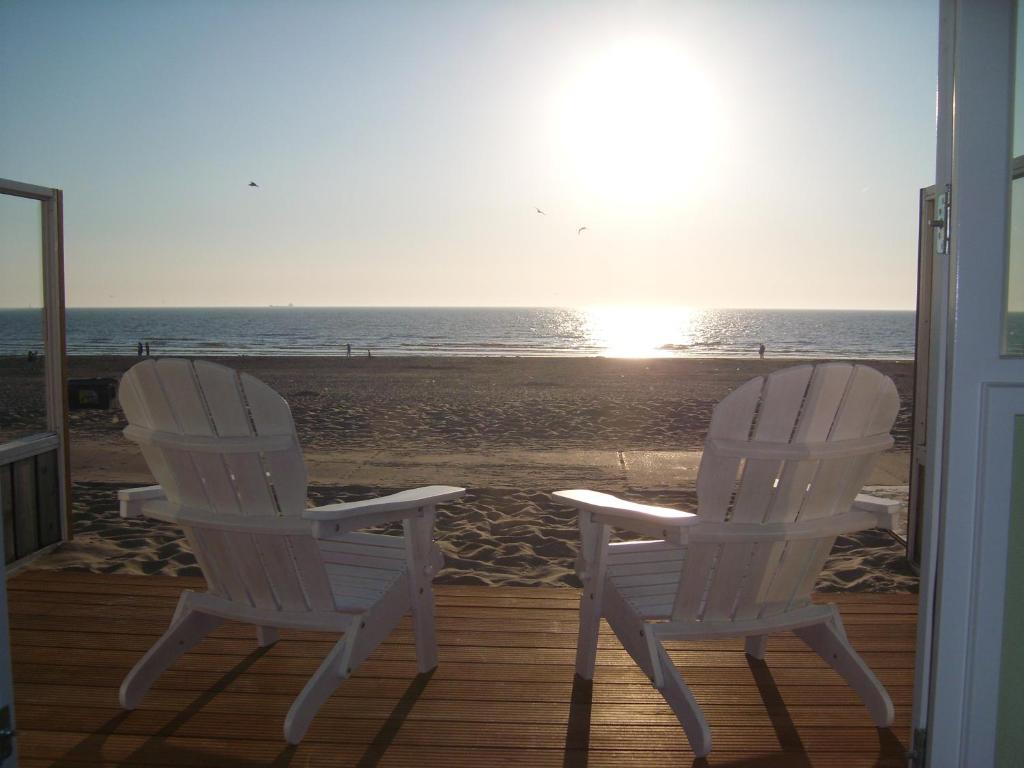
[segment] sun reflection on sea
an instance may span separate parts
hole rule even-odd
[[[597,307],[585,309],[586,329],[589,345],[603,349],[603,357],[667,357],[682,349],[690,347],[694,340],[694,323],[697,313],[690,309],[681,307]]]

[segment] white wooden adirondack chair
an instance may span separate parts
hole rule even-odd
[[[895,711],[886,690],[848,642],[836,605],[812,604],[811,591],[838,534],[876,527],[889,527],[897,503],[858,494],[880,453],[893,443],[889,433],[900,405],[893,381],[869,367],[845,364],[792,367],[748,381],[715,407],[697,478],[698,514],[627,502],[607,494],[583,490],[560,491],[554,494],[578,509],[583,543],[578,568],[583,585],[576,671],[583,679],[593,678],[600,618],[604,616],[627,651],[660,691],[680,721],[697,756],[708,755],[712,738],[704,714],[663,646],[663,641],[744,636],[748,655],[763,659],[768,633],[790,629],[852,685],[879,727],[891,725]],[[655,536],[659,540],[608,544],[613,526]]]
[[[208,583],[208,592],[183,592],[169,628],[124,679],[120,692],[121,706],[133,710],[162,671],[227,618],[255,625],[257,642],[263,647],[277,641],[277,628],[300,628],[345,633],[293,703],[284,724],[284,737],[293,745],[302,739],[313,716],[340,683],[385,639],[406,612],[412,611],[419,671],[426,672],[437,666],[431,577],[444,560],[431,539],[436,504],[462,496],[465,489],[446,486],[424,487],[366,501],[306,508],[306,471],[288,404],[269,387],[251,376],[209,362],[165,359],[140,362],[123,376],[118,396],[129,423],[124,434],[139,445],[160,486],[120,491],[122,516],[144,515],[181,526]],[[368,534],[356,530],[401,518],[405,536]]]

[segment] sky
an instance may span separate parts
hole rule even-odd
[[[354,2],[7,0],[0,2],[0,177],[63,189],[68,306],[631,306],[912,309],[915,302],[918,190],[934,180],[938,3],[909,0],[534,1]],[[28,306],[38,280],[28,269],[38,215],[25,201],[0,200],[0,306]]]

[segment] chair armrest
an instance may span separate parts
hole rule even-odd
[[[866,494],[857,494],[850,510],[873,513],[877,519],[877,523],[875,527],[888,530],[892,530],[894,526],[894,518],[897,512],[902,505],[901,501],[876,497]]]
[[[432,507],[439,503],[459,498],[467,492],[464,488],[449,486],[426,486],[364,501],[347,502],[306,509],[302,514],[303,518],[314,522],[314,536],[318,538],[328,538],[370,526],[418,516],[424,507]]]
[[[148,501],[162,500],[167,497],[160,485],[118,490],[118,498],[120,503],[119,512],[121,518],[135,518],[143,516],[142,507]]]
[[[589,513],[595,523],[621,528],[678,543],[685,539],[685,528],[700,523],[700,518],[694,513],[663,507],[641,504],[624,500],[609,494],[594,491],[577,489],[554,492],[553,496],[573,506],[579,511]]]

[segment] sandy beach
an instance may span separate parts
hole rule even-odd
[[[552,501],[550,491],[570,487],[589,487],[656,504],[695,508],[694,480],[700,450],[714,404],[745,380],[798,361],[775,359],[427,358],[230,358],[221,361],[263,379],[289,400],[310,473],[310,504],[372,497],[425,482],[461,485],[471,489],[464,499],[440,511],[436,531],[448,565],[440,575],[442,582],[510,585],[577,584],[573,572],[577,535],[574,513]],[[117,517],[116,489],[154,482],[136,448],[123,437],[124,416],[116,410],[72,412],[71,422],[75,539],[34,566],[117,572],[198,574],[198,569],[179,532],[163,524]],[[817,588],[916,591],[916,579],[902,556],[903,546],[886,533],[870,532],[839,540]],[[894,430],[896,445],[882,460],[870,484],[882,495],[905,498],[912,405],[912,363],[883,361],[870,363],[895,379],[902,405]],[[5,398],[3,424],[16,422],[19,403],[31,404],[34,379],[21,360],[0,361]],[[71,357],[70,374],[73,378],[118,377],[138,360],[131,357]]]

